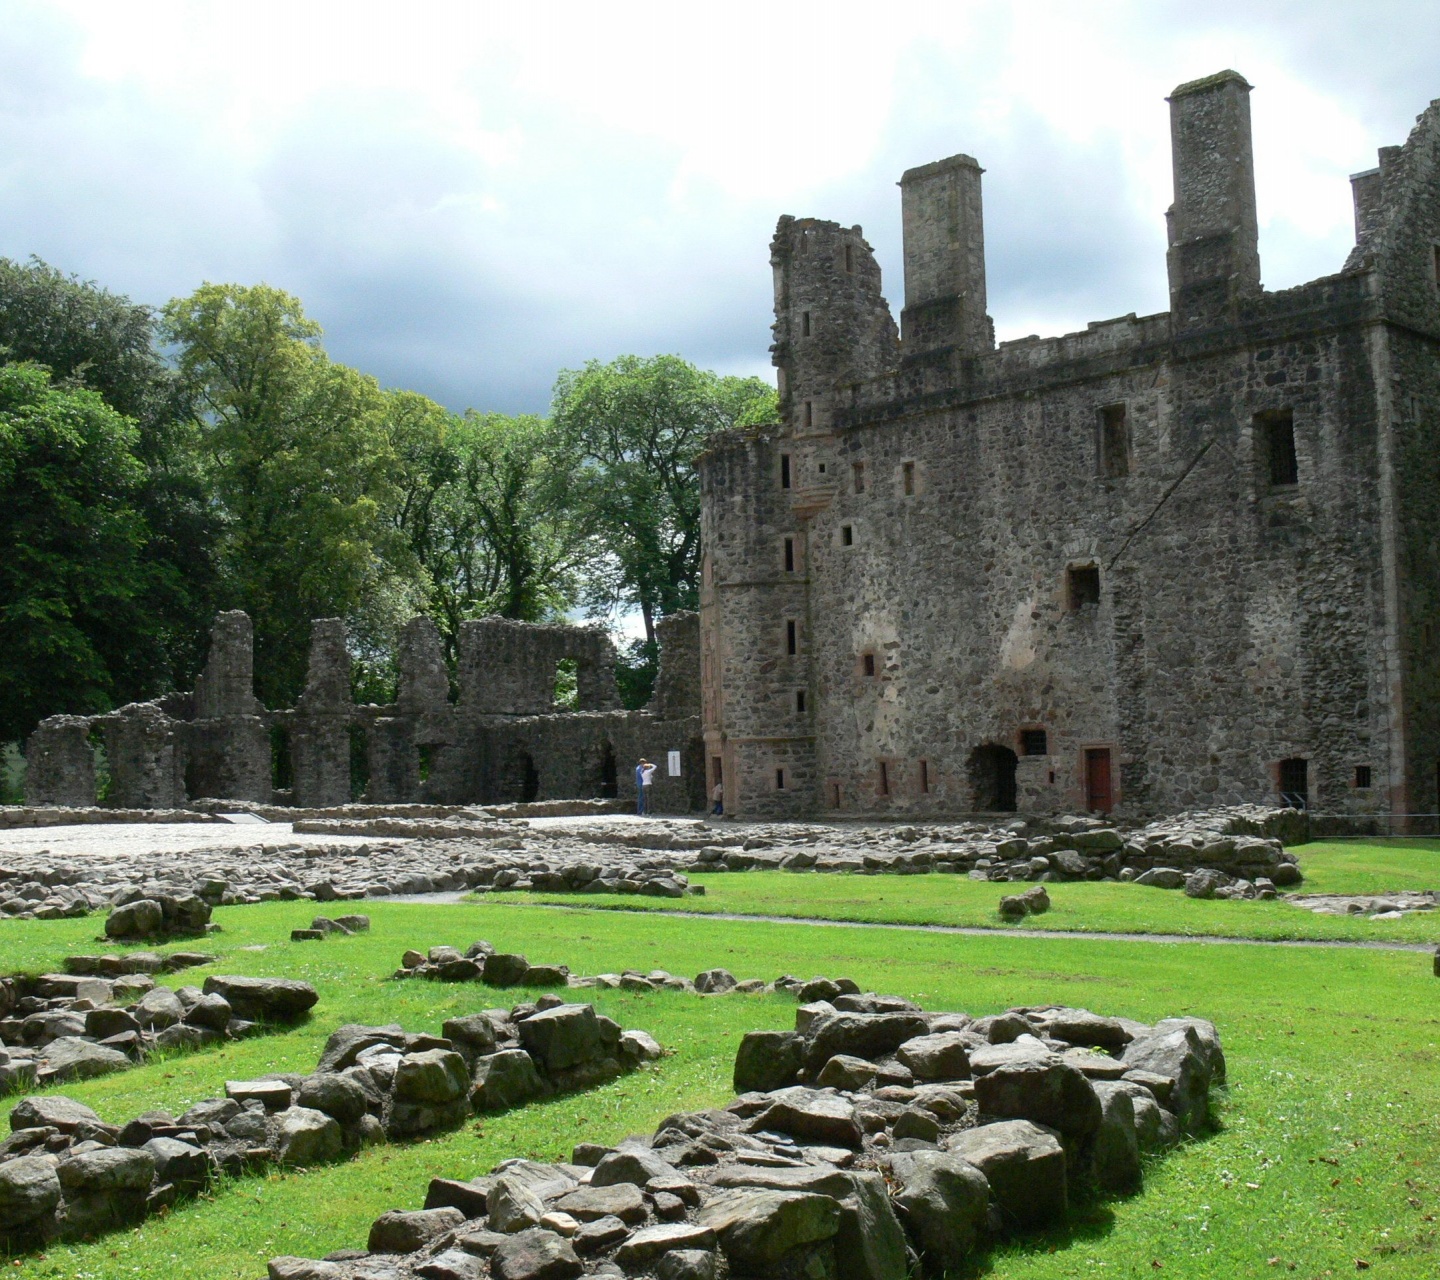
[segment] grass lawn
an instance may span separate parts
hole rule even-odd
[[[1440,989],[1426,956],[1389,951],[1256,948],[1029,937],[1008,939],[669,917],[617,911],[558,912],[496,902],[448,906],[370,903],[370,936],[292,945],[287,932],[314,914],[313,903],[220,909],[219,971],[296,976],[314,981],[322,996],[310,1024],[284,1034],[170,1060],[63,1089],[113,1120],[218,1094],[225,1078],[283,1069],[310,1070],[328,1031],[344,1021],[399,1022],[413,1029],[436,1029],[444,1016],[504,1002],[486,987],[384,981],[404,948],[479,938],[584,972],[660,966],[687,975],[720,964],[743,976],[846,974],[868,987],[979,1015],[1013,1004],[1059,1001],[1144,1019],[1189,1012],[1215,1019],[1225,1041],[1231,1079],[1216,1134],[1182,1148],[1151,1169],[1142,1195],[1089,1208],[1062,1234],[1030,1239],[991,1256],[990,1275],[1051,1280],[1079,1275],[1220,1277],[1346,1275],[1364,1261],[1376,1277],[1433,1277],[1440,1272]],[[562,1158],[577,1139],[608,1141],[651,1130],[665,1114],[727,1101],[734,1048],[747,1029],[793,1025],[793,1001],[777,996],[600,993],[596,1004],[624,1025],[649,1030],[674,1054],[653,1067],[585,1095],[532,1106],[414,1146],[373,1149],[348,1165],[227,1182],[208,1199],[124,1233],[15,1260],[14,1275],[112,1280],[137,1276],[259,1280],[268,1256],[363,1246],[370,1220],[389,1207],[419,1207],[430,1175],[473,1176],[509,1155]],[[95,945],[92,921],[0,922],[0,968],[51,968],[65,952]],[[889,897],[894,885],[950,886],[948,877],[855,879],[851,892]],[[834,883],[828,876],[795,877],[787,883]],[[730,883],[760,882],[751,872]]]
[[[692,880],[706,888],[706,895],[682,900],[555,894],[504,894],[506,900],[583,905],[618,910],[666,910],[823,918],[843,921],[1094,932],[1150,933],[1271,939],[1364,940],[1440,943],[1440,911],[1387,921],[1316,915],[1284,902],[1196,901],[1177,891],[1114,883],[1059,883],[1047,885],[1053,909],[1018,926],[1005,923],[996,912],[1000,897],[1015,888],[954,875],[880,876],[748,871],[694,875]],[[1306,878],[1304,892],[1367,893],[1440,887],[1440,841],[1382,841],[1373,843],[1329,842],[1302,846],[1299,851]]]

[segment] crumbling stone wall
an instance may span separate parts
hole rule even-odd
[[[644,756],[659,766],[652,800],[664,811],[699,809],[706,801],[699,714],[697,615],[684,613],[661,621],[661,676],[650,711],[622,712],[615,686],[613,647],[602,630],[485,619],[461,626],[459,699],[453,703],[439,635],[431,619],[414,618],[401,633],[397,701],[389,706],[355,706],[351,694],[351,662],[341,619],[314,621],[306,686],[295,708],[267,711],[253,695],[252,625],[244,613],[231,612],[216,618],[209,659],[193,695],[178,695],[97,717],[51,717],[30,735],[27,798],[32,805],[95,804],[94,727],[102,730],[113,776],[109,803],[126,807],[175,807],[202,798],[268,803],[284,798],[298,807],[321,808],[349,803],[359,773],[368,802],[464,804],[603,797],[635,799],[635,764]],[[581,711],[560,711],[554,702],[557,664],[575,660]],[[293,784],[283,798],[274,783],[274,736],[288,745]],[[670,752],[679,754],[680,774],[670,774]]]
[[[892,366],[874,358],[875,315],[831,287],[864,240],[817,241],[809,254],[776,251],[776,358],[785,385],[806,387],[807,397],[783,399],[781,425],[718,437],[701,462],[705,550],[701,653],[707,752],[731,813],[784,816],[831,809],[868,812],[1112,809],[1137,814],[1273,799],[1283,786],[1325,812],[1406,811],[1434,803],[1440,740],[1436,421],[1440,412],[1439,107],[1426,112],[1404,150],[1382,161],[1383,182],[1357,178],[1359,248],[1342,274],[1275,294],[1261,290],[1246,83],[1232,71],[1177,89],[1171,100],[1177,201],[1169,216],[1171,311],[1092,324],[1084,333],[991,345],[986,335],[978,165],[963,156],[905,174],[905,341]],[[782,218],[776,244],[787,244],[800,226],[833,226]]]

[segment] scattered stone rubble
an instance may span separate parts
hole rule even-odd
[[[474,1113],[502,1110],[562,1092],[592,1087],[662,1054],[659,1045],[644,1032],[623,1030],[592,1007],[545,995],[540,1001],[449,1019],[441,1036],[408,1033],[399,1026],[343,1026],[329,1037],[314,1073],[227,1082],[226,1096],[197,1103],[179,1116],[149,1111],[122,1126],[105,1124],[91,1109],[63,1096],[26,1097],[11,1111],[11,1135],[0,1144],[0,1245],[11,1250],[34,1248],[54,1239],[75,1239],[131,1224],[204,1188],[219,1171],[235,1174],[271,1165],[306,1166],[343,1159],[369,1144],[409,1140],[461,1124]],[[208,980],[238,1011],[298,1010],[304,984],[230,977]]]
[[[177,952],[163,958],[152,953],[70,957],[65,974],[17,975],[0,980],[0,1091],[49,1086],[125,1070],[145,1060],[155,1050],[192,1049],[263,1032],[265,1023],[291,1023],[316,1003],[316,993],[309,983],[211,976],[202,988],[158,986],[151,975],[211,963],[215,957],[198,953]]]
[[[308,929],[293,929],[290,936],[292,941],[302,941],[321,940],[335,936],[349,936],[370,931],[371,923],[369,916],[361,914],[346,914],[333,919],[323,916],[314,917]]]
[[[614,1148],[581,1142],[567,1164],[508,1159],[483,1178],[432,1180],[421,1210],[390,1210],[374,1222],[365,1250],[346,1250],[319,1261],[289,1257],[270,1261],[269,1280],[570,1280],[584,1274],[641,1275],[663,1280],[715,1280],[726,1275],[834,1280],[904,1280],[920,1266],[928,1274],[973,1267],[991,1242],[1012,1233],[1063,1222],[1076,1192],[1132,1192],[1141,1182],[1143,1157],[1207,1127],[1211,1085],[1225,1080],[1224,1055],[1214,1025],[1197,1018],[1170,1018],[1152,1026],[1058,1006],[1016,1008],[978,1020],[961,1013],[925,1013],[903,998],[854,992],[799,1007],[795,1032],[759,1031],[745,1036],[735,1062],[736,1099],[727,1108],[665,1118],[650,1139],[629,1139]]]
[[[1434,911],[1440,901],[1440,893],[1432,891],[1403,891],[1378,895],[1287,894],[1287,901],[1317,914],[1365,916],[1373,920],[1397,920],[1410,913]]]
[[[1295,811],[1250,807],[1184,815],[1126,832],[1091,818],[1038,818],[917,826],[753,824],[735,828],[692,820],[540,826],[523,819],[488,819],[455,838],[378,840],[355,844],[304,844],[284,839],[230,849],[90,857],[57,863],[46,851],[0,853],[0,914],[22,918],[57,918],[141,902],[183,901],[196,916],[213,906],[296,899],[330,902],[445,892],[537,891],[681,897],[704,889],[689,882],[689,874],[768,869],[866,874],[952,873],[995,882],[1123,879],[1182,888],[1201,870],[1218,873],[1195,883],[1210,885],[1207,896],[1253,897],[1300,882],[1300,868],[1281,842],[1304,835]],[[129,912],[129,919],[153,920],[153,910]],[[399,829],[415,829],[408,819],[393,820]]]

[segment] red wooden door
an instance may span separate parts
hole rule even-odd
[[[1112,809],[1111,754],[1108,748],[1086,749],[1085,755],[1087,807],[1090,811],[1108,812]]]

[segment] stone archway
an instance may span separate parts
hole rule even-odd
[[[997,743],[987,743],[975,748],[971,753],[967,762],[967,771],[971,788],[973,810],[977,812],[1014,812],[1017,808],[1016,774],[1018,759],[1014,751]]]

